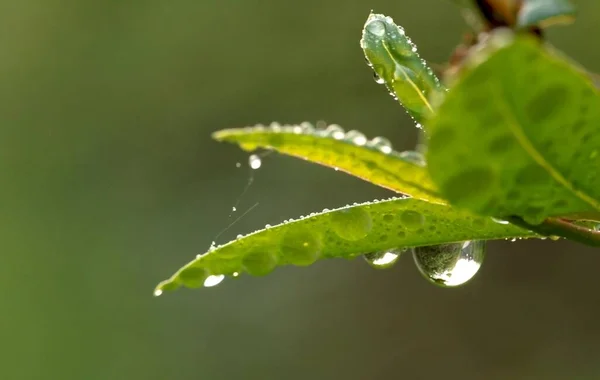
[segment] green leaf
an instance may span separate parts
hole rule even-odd
[[[278,266],[286,265],[307,266],[320,259],[337,258],[351,259],[363,254],[395,249],[474,240],[499,239],[517,237],[536,237],[533,233],[509,224],[496,223],[492,219],[473,215],[465,211],[452,209],[447,206],[425,202],[410,198],[394,199],[345,207],[332,211],[326,211],[251,233],[221,246],[215,247],[184,266],[171,277],[157,286],[155,294],[160,295],[164,291],[173,290],[183,285],[190,288],[202,287],[207,282],[215,283],[223,276],[237,276],[242,273],[259,276],[268,274]]]
[[[538,41],[528,36],[515,37],[505,31],[493,34],[479,55],[470,57],[463,72],[438,106],[436,114],[429,122],[430,138],[427,157],[429,171],[444,197],[455,205],[467,208],[479,214],[494,216],[518,216],[533,224],[540,223],[544,218],[582,212],[598,212],[600,208],[600,96],[586,74],[568,64],[565,60],[549,53]]]
[[[371,14],[365,24],[360,43],[367,60],[376,73],[376,82],[385,84],[388,89],[414,119],[418,123],[422,123],[425,118],[431,114],[433,110],[428,100],[432,93],[445,91],[438,79],[423,59],[419,55],[416,47],[401,27],[395,25],[391,17],[378,14]]]
[[[573,22],[575,18],[576,10],[575,6],[568,0],[525,0],[519,12],[517,19],[517,27],[522,27],[538,26],[545,28],[553,25],[564,24],[568,24]]]
[[[369,140],[362,134],[356,131],[345,132],[339,126],[331,125],[326,129],[316,130],[308,123],[294,126],[281,126],[273,123],[270,127],[259,126],[247,128],[227,129],[215,132],[213,136],[216,140],[239,144],[241,148],[250,151],[259,148],[273,149],[278,152],[337,169],[382,187],[417,198],[437,203],[446,203],[438,195],[421,158],[416,152],[406,152],[400,153],[393,151],[389,140],[379,137]]]

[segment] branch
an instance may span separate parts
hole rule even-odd
[[[557,236],[561,237],[591,246],[600,247],[600,231],[596,231],[576,225],[570,222],[556,218],[549,218],[539,225],[531,225],[519,217],[512,216],[504,219],[518,226],[537,233],[544,236]]]

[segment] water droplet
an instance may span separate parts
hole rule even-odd
[[[261,158],[257,155],[255,154],[253,154],[249,156],[249,166],[253,169],[255,170],[260,168],[262,164]]]
[[[330,124],[324,131],[325,136],[333,138],[337,140],[341,140],[345,137],[345,133],[343,129],[340,126],[336,124]]]
[[[491,218],[494,222],[499,224],[506,225],[510,224],[510,222],[503,220],[495,218]]]
[[[240,239],[244,237],[243,236],[242,234],[238,234],[236,237],[236,239]]]
[[[410,210],[406,210],[400,215],[400,219],[404,227],[410,230],[415,230],[423,226],[425,222],[425,217],[420,213],[416,211]]]
[[[237,210],[235,206],[232,207],[232,212],[236,212]]]
[[[198,267],[191,266],[184,269],[179,273],[179,279],[183,285],[189,288],[196,288],[201,287],[207,276],[206,268]]]
[[[373,138],[368,144],[370,146],[376,149],[377,149],[383,153],[388,154],[392,152],[392,145],[390,141],[386,138],[377,136],[379,137],[377,137]]]
[[[303,122],[299,124],[302,129],[303,133],[310,133],[314,131],[314,129],[313,125],[308,122]]]
[[[426,162],[424,156],[420,153],[416,151],[404,151],[399,154],[400,158],[411,162],[417,165],[421,166],[425,166]]]
[[[384,35],[386,31],[384,23],[378,20],[374,20],[369,23],[366,27],[367,30],[371,33],[379,37],[385,36]]]
[[[242,262],[242,266],[244,267],[245,271],[254,276],[262,276],[267,274],[273,271],[277,264],[277,257],[271,250],[267,249],[265,250],[253,251],[243,257]]]
[[[370,265],[374,268],[379,269],[385,269],[389,268],[395,264],[398,260],[401,253],[405,250],[389,250],[385,251],[377,252],[366,254],[363,256],[366,261]]]
[[[239,276],[239,272],[235,272],[231,275],[235,278]]]
[[[203,284],[204,287],[212,287],[217,285],[221,283],[225,277],[224,275],[209,275],[205,280]]]
[[[265,229],[267,229],[271,228],[271,225],[270,224],[266,224],[265,227]]]
[[[342,239],[353,241],[359,240],[367,236],[372,228],[372,219],[369,213],[363,209],[359,208],[347,208],[349,209],[344,209],[331,214],[332,228]]]
[[[282,240],[282,244],[281,251],[285,258],[287,260],[292,264],[299,266],[307,266],[314,263],[319,257],[321,253],[322,243],[321,239],[317,234],[307,230],[290,230],[284,237]]]
[[[241,163],[239,162],[236,163],[236,168],[240,168],[241,167]]]
[[[373,74],[375,82],[378,84],[384,84],[385,82],[385,80],[379,76],[375,71]]]
[[[461,285],[473,278],[478,271],[482,263],[485,253],[486,241],[467,241],[462,243],[454,243],[422,247],[417,247],[413,249],[413,257],[416,265],[421,274],[432,283],[446,287],[453,287]]]
[[[346,133],[345,138],[347,140],[349,140],[356,145],[357,145],[361,146],[366,144],[367,140],[365,136],[360,132],[355,130],[351,130]]]
[[[155,297],[161,296],[163,293],[164,292],[160,289],[156,289],[153,294],[154,294]]]

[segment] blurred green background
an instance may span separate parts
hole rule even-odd
[[[426,59],[439,63],[447,59],[465,29],[457,10],[447,0],[214,1],[93,1],[27,0],[0,3],[0,107],[1,245],[0,379],[98,380],[199,379],[600,379],[597,279],[600,260],[599,251],[566,242],[493,242],[485,263],[470,285],[448,290],[434,287],[421,278],[408,254],[390,271],[374,271],[361,260],[320,262],[308,268],[281,267],[268,277],[227,280],[214,289],[180,291],[153,299],[153,286],[208,247],[218,233],[233,220],[227,217],[249,178],[247,155],[234,146],[216,143],[209,138],[212,130],[276,121],[290,123],[322,120],[365,132],[368,137],[387,135],[399,150],[414,148],[417,132],[399,105],[375,82],[359,47],[360,30],[371,9],[391,16],[408,31]],[[323,209],[392,195],[388,192],[341,173],[273,153],[266,157],[232,219],[257,202],[257,207],[218,239],[218,244],[262,226]],[[594,38],[600,33],[600,2],[581,0],[578,23],[551,31],[550,40],[591,70],[600,71],[600,54]]]

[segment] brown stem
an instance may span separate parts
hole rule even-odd
[[[533,225],[528,223],[519,217],[513,216],[504,219],[518,226],[537,233],[544,236],[557,236],[561,237],[591,246],[600,247],[600,231],[596,231],[576,225],[565,220],[554,218],[549,218],[539,225]]]

